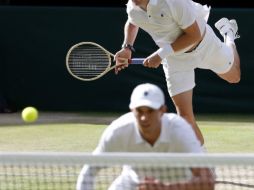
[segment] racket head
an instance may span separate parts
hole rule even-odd
[[[98,79],[109,71],[115,67],[110,68],[112,60],[113,59],[111,59],[114,55],[109,52],[101,46],[93,42],[80,42],[80,43],[73,45],[68,51],[66,57],[66,66],[68,71],[71,75],[77,79],[84,81],[90,81]]]

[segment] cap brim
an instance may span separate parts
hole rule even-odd
[[[139,101],[134,103],[130,103],[129,108],[132,109],[139,107],[145,106],[155,109],[159,109],[162,105],[159,103],[152,102],[147,100],[141,100]]]

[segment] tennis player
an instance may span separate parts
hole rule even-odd
[[[138,85],[132,92],[131,99],[129,106],[131,112],[125,114],[111,123],[104,132],[97,147],[93,153],[97,155],[107,152],[141,152],[190,153],[202,153],[203,151],[200,142],[197,138],[190,124],[181,117],[173,113],[166,113],[166,109],[164,95],[161,89],[157,86],[152,84],[147,83]],[[183,170],[181,176],[179,173],[175,174],[185,179],[185,182],[169,183],[161,180],[173,180],[174,177],[167,173],[168,171],[165,167],[162,172],[158,172],[154,169],[149,171],[139,170],[130,166],[124,166],[121,174],[112,184],[108,190],[134,190],[138,189],[142,190],[149,189],[158,189],[163,187],[165,189],[182,189],[186,190],[191,189],[195,189],[202,186],[204,190],[213,188],[213,177],[208,169],[203,169]],[[96,169],[89,166],[85,165],[80,173],[77,183],[77,190],[89,190],[93,189],[94,177],[96,174]],[[162,173],[167,176],[158,176]]]
[[[197,125],[193,111],[192,103],[193,89],[195,85],[195,77],[194,68],[208,69],[214,72],[221,78],[230,83],[238,83],[240,80],[240,59],[234,41],[238,37],[237,33],[238,27],[236,21],[223,18],[215,24],[216,27],[224,37],[224,43],[217,37],[211,27],[206,23],[209,16],[210,8],[201,5],[190,0],[129,0],[127,4],[127,9],[128,19],[125,25],[124,32],[124,41],[121,50],[115,54],[115,58],[117,66],[116,73],[129,65],[123,64],[119,58],[125,58],[130,59],[134,50],[133,46],[139,29],[140,28],[149,33],[159,48],[159,49],[146,58],[143,63],[145,67],[156,68],[161,64],[163,65],[168,91],[174,103],[178,114],[185,118],[192,126],[198,138],[203,145],[204,139]]]

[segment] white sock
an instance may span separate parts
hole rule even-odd
[[[228,31],[230,32],[227,32],[224,38],[224,42],[228,45],[229,45],[233,43],[234,44],[235,37],[232,31]]]

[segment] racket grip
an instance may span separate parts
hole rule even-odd
[[[144,58],[134,58],[130,60],[129,59],[129,64],[143,64]]]

